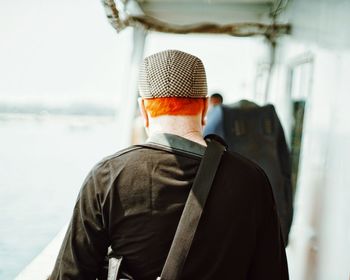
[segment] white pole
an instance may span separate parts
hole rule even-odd
[[[137,106],[138,88],[138,79],[139,67],[143,59],[146,38],[147,34],[145,30],[141,28],[133,28],[133,48],[129,65],[126,76],[123,82],[125,83],[123,95],[122,100],[122,104],[117,115],[120,133],[119,138],[120,147],[125,148],[131,144],[132,129],[135,116],[135,111]]]

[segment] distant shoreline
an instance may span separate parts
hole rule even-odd
[[[63,106],[51,106],[40,104],[20,104],[0,103],[0,114],[3,118],[4,116],[11,117],[17,117],[21,116],[36,117],[40,116],[44,117],[49,116],[68,116],[87,117],[91,116],[98,117],[115,117],[117,114],[117,109],[110,106],[106,106],[93,104],[89,103],[75,103]]]

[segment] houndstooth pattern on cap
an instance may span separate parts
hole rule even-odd
[[[202,98],[207,96],[207,87],[205,70],[202,62],[199,58],[181,51],[173,50],[162,51],[146,58],[140,68],[139,85],[140,95],[145,98],[179,97],[194,98]]]

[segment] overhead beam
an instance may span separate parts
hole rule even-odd
[[[291,29],[289,24],[268,24],[251,22],[243,23],[235,23],[222,25],[214,23],[204,23],[184,25],[171,24],[143,14],[139,11],[135,14],[131,13],[127,9],[127,5],[130,3],[135,6],[136,1],[129,1],[125,2],[118,0],[102,0],[110,23],[119,32],[129,26],[134,27],[138,27],[142,26],[145,30],[179,34],[199,33],[222,34],[226,34],[234,36],[243,37],[261,35],[265,36],[270,39],[283,34],[290,34]]]

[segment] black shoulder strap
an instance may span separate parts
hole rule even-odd
[[[191,190],[187,200],[181,217],[168,255],[160,277],[156,278],[159,280],[177,280],[180,276],[190,248],[206,202],[210,190],[223,153],[225,151],[225,147],[219,142],[210,138],[207,142],[207,148],[201,162]]]

